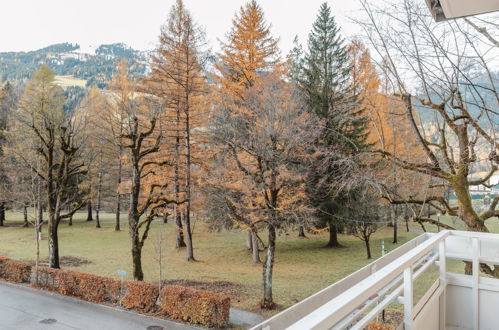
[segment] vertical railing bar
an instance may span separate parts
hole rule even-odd
[[[439,243],[439,255],[440,285],[442,288],[442,293],[439,299],[439,321],[440,330],[446,330],[446,293],[447,289],[446,270],[446,259],[445,244],[445,240]]]
[[[404,269],[404,330],[411,330],[413,321],[413,292],[412,265]]]
[[[472,247],[473,251],[472,264],[472,283],[473,317],[473,326],[474,330],[479,330],[479,282],[480,270],[479,257],[480,253],[479,238],[472,238]]]

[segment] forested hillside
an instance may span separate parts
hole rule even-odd
[[[6,52],[0,53],[0,81],[21,81],[25,79],[30,78],[34,71],[42,64],[47,64],[56,75],[65,76],[71,76],[86,80],[87,87],[94,85],[103,88],[109,80],[110,81],[115,70],[117,62],[122,58],[126,58],[130,66],[130,71],[133,76],[145,75],[147,68],[145,63],[147,59],[147,54],[141,51],[135,50],[121,43],[104,45],[101,45],[96,48],[93,54],[82,52],[79,44],[63,43],[48,46],[39,50],[24,52]]]

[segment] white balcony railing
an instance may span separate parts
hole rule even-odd
[[[480,275],[480,263],[499,265],[499,234],[482,233],[444,230],[436,234],[423,234],[338,282],[280,313],[253,328],[265,330],[288,329],[298,330],[311,329],[363,329],[393,303],[403,304],[403,320],[398,328],[403,329],[499,329],[499,280]],[[414,281],[424,274],[433,264],[438,267],[437,275],[424,287],[424,292],[417,292],[420,297],[415,304],[414,297]],[[446,270],[446,259],[472,262],[472,275],[457,274]]]

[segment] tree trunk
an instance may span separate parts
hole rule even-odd
[[[304,226],[302,225],[303,226],[299,226],[298,231],[298,237],[305,238],[306,238],[305,232],[304,230]]]
[[[266,257],[263,266],[263,299],[261,303],[261,307],[267,309],[271,309],[275,307],[273,300],[272,293],[272,280],[275,250],[276,233],[274,225],[268,225],[268,245],[266,253]]]
[[[97,202],[95,212],[96,210],[96,228],[101,228],[100,221],[100,214],[101,200],[102,180],[102,174],[103,173],[99,172],[98,177],[97,197]]]
[[[176,114],[176,125],[175,150],[174,177],[174,191],[175,199],[178,203],[180,200],[179,166],[180,162],[180,138],[179,134],[180,128],[180,110],[177,105]],[[176,226],[176,248],[180,248],[186,246],[184,239],[184,235],[182,223],[181,218],[181,213],[177,204],[174,207],[174,215]]]
[[[391,213],[393,228],[393,239],[392,243],[395,244],[399,243],[398,242],[398,235],[397,216],[397,210],[395,205],[391,205]]]
[[[456,195],[459,207],[459,216],[465,223],[468,231],[489,232],[485,225],[485,223],[476,212],[473,207],[466,176],[456,178],[453,182],[451,182]]]
[[[409,232],[409,212],[408,207],[406,204],[404,207],[404,219],[406,227],[406,231]]]
[[[57,230],[58,225],[56,220],[54,214],[49,214],[48,225],[49,239],[48,237],[49,251],[49,268],[60,268],[59,261],[59,257],[58,234],[58,228]],[[51,213],[53,212],[48,212]]]
[[[189,95],[187,92],[186,96],[185,123],[185,167],[185,198],[186,200],[184,216],[184,223],[185,227],[184,230],[187,248],[187,261],[195,261],[193,250],[193,241],[191,227],[191,219],[190,215],[191,211],[191,155],[190,132],[190,125],[189,102]]]
[[[252,244],[252,234],[251,230],[249,230],[247,231],[246,242],[246,249],[248,250],[252,250],[253,245]]]
[[[260,257],[259,254],[259,247],[257,235],[252,231],[250,231],[251,240],[252,252],[253,263],[256,264],[261,263]]]
[[[341,246],[338,241],[338,232],[336,224],[334,224],[331,220],[329,223],[329,241],[326,246],[326,247],[331,248],[337,248],[341,247]]]
[[[91,199],[90,198],[88,201],[87,199],[87,217],[86,221],[93,221],[92,203]]]
[[[140,220],[139,205],[139,201],[141,189],[141,178],[139,168],[139,160],[135,158],[132,158],[133,168],[131,183],[130,201],[128,217],[129,227],[129,233],[131,241],[132,264],[133,268],[133,278],[137,281],[142,281],[144,277],[142,268],[141,257],[141,251],[142,247],[138,225]]]
[[[370,247],[370,243],[369,238],[366,238],[364,241],[365,243],[367,255],[367,259],[372,259],[371,251]]]
[[[39,225],[38,232],[39,230],[39,235],[41,235],[43,223],[44,222],[43,215],[43,209],[41,193],[39,191],[37,198],[38,199],[37,204],[37,218]]]
[[[168,214],[169,216],[168,212],[164,212],[162,215],[163,219],[163,223],[166,224],[168,223]]]
[[[23,207],[23,227],[28,227],[29,225],[28,218],[28,214],[27,207],[25,204]]]
[[[176,228],[176,248],[181,248],[186,246],[184,238],[184,234],[181,216],[181,212],[178,211],[178,207],[176,204],[174,207],[175,222]]]
[[[185,241],[187,249],[187,261],[195,261],[195,259],[193,253],[193,245],[191,229],[190,222],[190,217],[186,215],[188,214],[183,214],[184,219],[183,223],[184,225],[183,230],[185,234]]]
[[[5,216],[5,205],[2,201],[2,203],[0,203],[0,226],[4,226]]]
[[[73,216],[72,214],[69,218],[68,225],[71,226],[73,225]]]
[[[120,215],[121,201],[121,197],[119,193],[117,195],[116,207],[115,224],[115,231],[120,231]]]
[[[38,286],[39,282],[39,276],[38,272],[40,257],[40,245],[41,231],[40,233],[41,225],[41,219],[39,216],[39,212],[38,209],[41,209],[40,201],[38,200],[35,204],[37,210],[36,212],[38,213],[35,217],[35,226],[36,244],[36,248],[35,269],[35,282]]]
[[[141,257],[141,249],[140,242],[138,234],[133,233],[132,236],[132,250],[133,272],[133,277],[135,281],[142,281],[144,280],[144,276],[142,268]]]
[[[122,150],[122,146],[120,145],[119,149],[119,153],[118,158],[119,156],[118,171],[117,189],[116,200],[116,208],[115,227],[115,231],[120,231],[120,218],[121,202],[121,198],[120,191],[119,191],[122,179],[121,177],[122,175],[122,164],[121,160]]]

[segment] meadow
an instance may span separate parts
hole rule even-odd
[[[162,279],[169,282],[221,291],[231,295],[233,307],[256,312],[262,312],[258,306],[261,294],[262,266],[253,264],[250,252],[245,247],[246,233],[241,231],[210,231],[206,223],[198,222],[194,225],[194,243],[196,262],[186,262],[185,251],[174,247],[174,223],[163,224],[159,219],[154,224],[143,251],[143,264],[146,281],[159,281],[159,259],[160,233],[162,233]],[[329,233],[307,234],[307,238],[298,238],[295,231],[279,234],[277,241],[276,263],[274,269],[274,296],[279,308],[263,314],[270,315],[297,302],[352,273],[370,262],[366,257],[364,243],[353,236],[339,235],[339,241],[345,247],[336,249],[324,248]],[[61,223],[59,231],[60,254],[63,259],[62,268],[119,278],[117,270],[126,270],[126,279],[131,280],[130,243],[125,214],[122,215],[122,231],[114,231],[114,215],[105,213],[101,215],[102,229],[95,228],[95,223],[85,221],[86,213],[77,213],[71,227],[65,222]],[[35,260],[35,233],[32,227],[22,228],[21,213],[7,213],[7,227],[0,228],[0,255],[19,260],[30,261]],[[389,251],[420,234],[422,228],[416,223],[410,223],[411,232],[406,232],[405,225],[401,223],[399,229],[399,244],[392,244],[392,228],[383,228],[374,234],[371,242],[373,258],[381,257],[381,240],[385,245],[385,249]],[[454,218],[443,216],[441,222],[463,229],[463,224]],[[463,266],[461,262],[448,261],[449,270],[462,273]],[[41,244],[41,259],[47,258],[46,226]],[[499,220],[495,218],[487,222],[491,232],[499,232]],[[434,276],[429,274],[428,280],[420,280],[422,291]],[[433,232],[437,230],[436,226],[426,225],[426,229]],[[76,257],[66,264],[63,257]]]
[[[253,265],[250,252],[245,247],[246,234],[241,231],[210,231],[204,223],[198,221],[194,227],[194,243],[196,262],[185,262],[185,251],[174,247],[174,225],[170,223],[164,224],[159,220],[154,222],[154,227],[144,247],[143,256],[143,264],[146,281],[158,281],[159,268],[158,261],[159,233],[163,231],[163,279],[175,282],[185,280],[183,284],[205,287],[226,292],[232,296],[232,305],[238,308],[260,312],[258,305],[261,294],[262,265]],[[370,262],[367,258],[363,242],[352,236],[340,235],[339,239],[344,248],[334,249],[324,248],[329,233],[307,234],[307,238],[297,238],[297,232],[280,233],[277,242],[276,263],[274,269],[274,294],[279,310],[289,306],[350,274]],[[61,257],[70,256],[89,262],[79,265],[72,263],[62,264],[62,268],[118,278],[117,270],[127,270],[127,279],[131,279],[130,241],[125,221],[120,232],[114,232],[113,214],[105,214],[101,215],[102,228],[97,229],[94,222],[85,222],[85,214],[80,213],[75,216],[71,227],[65,222],[61,223],[59,231],[60,253]],[[7,213],[7,227],[0,228],[0,255],[19,260],[31,261],[35,260],[35,229],[21,227],[21,213]],[[399,245],[391,244],[392,228],[385,228],[375,233],[371,241],[373,258],[381,257],[381,240],[385,241],[385,249],[391,250],[419,234],[400,229]],[[48,252],[45,225],[41,245],[41,259],[46,258]],[[262,261],[265,256],[261,253]]]

